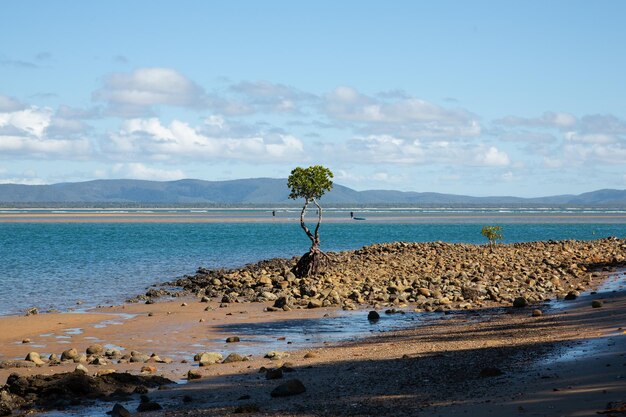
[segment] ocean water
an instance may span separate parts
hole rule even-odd
[[[296,222],[226,222],[190,223],[148,222],[76,223],[8,222],[0,224],[0,315],[21,314],[29,307],[37,307],[42,311],[57,309],[62,311],[123,302],[127,298],[143,293],[148,286],[193,273],[199,267],[234,267],[272,257],[288,257],[300,255],[308,249],[309,241]],[[433,241],[484,243],[485,239],[480,233],[483,223],[406,223],[356,221],[323,224],[321,230],[322,248],[327,251],[354,249],[374,243],[394,241],[422,242]],[[595,223],[587,221],[558,223],[502,223],[505,243],[554,239],[592,239],[611,236],[626,237],[625,222]]]

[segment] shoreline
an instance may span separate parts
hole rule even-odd
[[[313,280],[290,277],[287,260],[271,260],[233,270],[199,270],[196,277],[187,277],[185,297],[157,301],[158,291],[136,303],[92,309],[86,312],[0,317],[0,384],[13,373],[23,376],[71,372],[79,365],[87,367],[88,374],[107,372],[139,374],[143,371],[183,382],[191,370],[201,379],[150,393],[166,410],[145,416],[231,415],[239,405],[251,403],[263,415],[446,415],[495,416],[529,410],[538,415],[584,415],[568,398],[589,394],[584,405],[602,411],[609,394],[612,401],[625,401],[615,395],[626,390],[626,380],[619,378],[626,363],[626,263],[626,239],[608,238],[594,241],[558,241],[500,245],[492,250],[483,246],[437,242],[377,244],[354,251],[334,253],[335,262],[327,272]],[[268,394],[279,382],[258,374],[259,368],[276,368],[285,364],[296,372],[283,377],[302,379],[307,393],[282,400],[272,399]],[[93,356],[47,365],[47,357],[74,347],[81,354],[97,344],[108,350],[121,350],[115,358]],[[597,369],[587,352],[561,366],[557,354],[585,348],[586,339],[598,344],[591,351],[604,352],[605,369]],[[193,356],[202,352],[237,353],[244,361],[199,367]],[[318,326],[350,336],[342,339],[316,335]],[[545,401],[560,412],[537,414],[535,401]],[[40,353],[45,360],[39,366],[22,360],[31,352]],[[103,416],[113,403],[96,403],[93,415]],[[374,308],[382,317],[379,323],[367,321],[367,310]],[[408,318],[399,331],[381,326]],[[132,362],[131,350],[143,352],[145,359]],[[514,308],[521,293],[530,305]],[[275,361],[262,356],[270,351],[280,352]],[[587,385],[603,383],[611,379],[600,392]],[[574,301],[547,302],[571,294]],[[281,294],[287,294],[282,308],[277,308]],[[21,367],[3,366],[17,359]],[[239,342],[227,343],[226,337],[239,337]],[[555,384],[556,391],[546,391],[546,384]],[[180,401],[185,395],[193,399],[188,404]],[[599,301],[599,308],[592,308],[591,300]],[[563,374],[572,379],[565,386]],[[126,399],[129,408],[136,399]]]
[[[164,407],[164,411],[140,414],[145,416],[230,415],[241,405],[253,404],[260,410],[249,415],[292,416],[326,415],[437,416],[490,416],[515,415],[570,416],[591,415],[604,410],[608,402],[619,402],[626,386],[622,365],[626,363],[626,335],[623,327],[626,316],[626,270],[605,276],[617,282],[603,293],[585,294],[573,301],[562,301],[558,309],[547,305],[524,308],[481,309],[454,314],[430,313],[430,319],[407,329],[367,335],[351,341],[294,346],[289,337],[275,342],[294,349],[281,360],[266,359],[259,353],[249,356],[249,361],[198,368],[192,361],[182,364],[180,355],[170,364],[156,364],[157,374],[182,382],[188,370],[197,369],[202,379],[152,392],[148,396]],[[338,309],[295,310],[279,313],[264,312],[260,303],[240,303],[204,312],[205,303],[189,302],[187,307],[177,300],[149,305],[135,304],[98,309],[88,313],[72,313],[0,319],[0,346],[24,353],[27,346],[35,347],[42,339],[35,336],[30,345],[22,345],[17,339],[49,329],[54,332],[81,327],[83,332],[70,334],[69,344],[62,339],[51,350],[72,346],[82,349],[98,340],[127,344],[128,348],[164,356],[171,352],[203,350],[200,344],[221,339],[221,346],[231,352],[241,351],[241,344],[223,342],[227,336],[237,335],[238,324],[309,320],[339,313]],[[302,380],[307,389],[305,394],[273,400],[268,394],[274,387],[292,377]],[[0,382],[11,372],[25,374],[71,372],[77,364],[71,363],[55,367],[0,369]],[[268,380],[258,373],[259,367],[275,368],[287,363],[296,371],[279,380]],[[132,363],[112,364],[104,366],[86,365],[91,373],[106,369],[138,374],[143,364]],[[104,416],[114,403],[105,402],[87,406],[93,416]],[[130,315],[126,320],[102,328],[93,327],[116,314]],[[213,322],[235,325],[229,331],[210,330]],[[488,368],[497,368],[503,374],[481,377],[480,372]],[[15,331],[8,338],[6,321],[16,321]],[[361,310],[351,319],[366,322],[366,310]],[[594,298],[603,300],[602,308],[591,308]],[[537,307],[543,310],[543,315],[534,318],[530,312]],[[138,401],[132,399],[124,403],[131,410]],[[193,401],[182,403],[183,396],[190,396]],[[157,340],[167,334],[168,340]]]

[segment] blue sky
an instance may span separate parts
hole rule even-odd
[[[601,188],[626,188],[626,24],[626,1],[397,1],[393,2],[339,1],[294,2],[290,1],[23,1],[0,2],[0,182],[35,184],[114,178],[218,180],[253,177],[286,177],[293,167],[324,164],[334,172],[336,182],[361,190],[379,188],[478,195],[537,196],[590,191]]]

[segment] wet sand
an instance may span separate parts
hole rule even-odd
[[[342,313],[332,309],[296,310],[289,312],[264,313],[262,303],[232,304],[225,309],[209,302],[212,311],[203,311],[207,305],[196,300],[179,300],[148,305],[134,304],[98,309],[88,312],[0,318],[0,360],[22,358],[31,350],[58,353],[72,346],[82,351],[94,341],[174,358],[172,365],[157,364],[158,372],[178,381],[191,369],[200,369],[203,379],[152,393],[150,397],[163,405],[164,411],[140,414],[145,416],[232,415],[238,406],[252,404],[261,410],[247,415],[297,416],[330,415],[429,416],[590,416],[605,410],[609,402],[619,405],[626,400],[626,274],[620,273],[617,285],[600,293],[542,308],[544,315],[531,317],[532,308],[519,309],[505,308],[450,314],[430,313],[420,325],[408,330],[369,334],[351,342],[310,344],[299,341],[295,344],[277,334],[266,335],[275,341],[269,346],[258,345],[250,361],[199,368],[192,362],[180,363],[197,352],[218,350],[237,352],[246,344],[224,343],[227,336],[242,336],[240,325],[295,320],[313,320]],[[299,378],[308,389],[304,394],[283,398],[270,398],[271,390],[288,378]],[[73,370],[74,364],[55,367],[0,370],[0,384],[12,371],[27,374]],[[282,380],[266,380],[259,368],[279,366],[287,361],[296,372],[286,373]],[[277,361],[262,358],[264,351],[290,349],[288,358]],[[139,372],[140,364],[115,364],[103,368]],[[498,376],[480,376],[486,368],[497,368],[503,373]],[[366,322],[366,310],[350,317],[356,322]],[[603,300],[602,308],[591,308],[592,299]],[[109,404],[96,409],[101,413],[111,408]],[[21,344],[23,338],[31,338],[31,344]],[[87,365],[92,373],[100,367]],[[191,402],[183,402],[183,396],[190,396]],[[313,351],[313,358],[304,356]]]

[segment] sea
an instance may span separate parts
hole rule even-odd
[[[120,304],[129,298],[145,292],[148,287],[194,272],[199,268],[232,268],[270,258],[299,256],[307,250],[310,242],[300,227],[298,209],[154,209],[119,210],[80,209],[0,209],[0,315],[22,315],[28,308],[37,307],[39,311],[80,311],[100,305]],[[626,238],[626,209],[568,208],[444,208],[327,209],[320,230],[322,249],[326,251],[350,250],[377,243],[397,241],[414,242],[437,241],[480,244],[487,243],[480,231],[484,225],[502,225],[503,243],[569,239],[588,240],[612,236]],[[315,221],[315,212],[308,214],[307,220]]]

